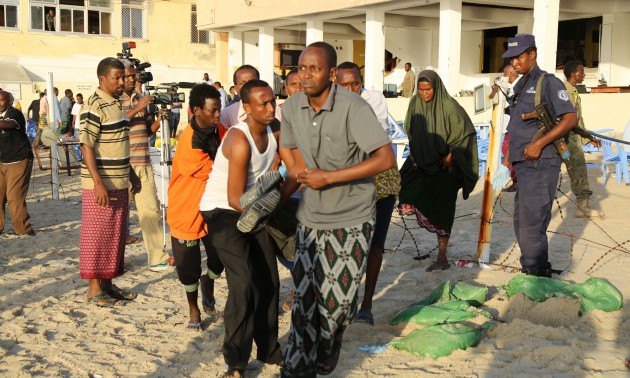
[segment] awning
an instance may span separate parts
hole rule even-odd
[[[0,62],[0,82],[5,83],[31,83],[32,81],[30,77],[26,71],[22,66],[15,62]]]

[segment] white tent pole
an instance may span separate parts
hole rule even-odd
[[[58,152],[56,125],[56,117],[55,104],[57,100],[54,94],[53,76],[53,72],[48,72],[46,89],[47,93],[48,108],[48,124],[54,136],[53,140],[50,147],[52,160],[51,165],[51,177],[52,195],[53,199],[58,200],[59,198],[59,187],[58,164],[59,159]]]

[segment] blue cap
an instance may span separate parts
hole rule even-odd
[[[502,55],[503,58],[508,58],[517,57],[530,47],[536,47],[535,40],[534,36],[530,34],[519,34],[512,38],[508,38],[508,50],[504,53]]]

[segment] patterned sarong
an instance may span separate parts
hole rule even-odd
[[[295,287],[295,293],[292,304],[291,326],[282,377],[315,375],[316,362],[332,353],[335,336],[345,330],[355,316],[357,308],[358,289],[367,264],[367,256],[374,228],[374,221],[351,227],[329,230],[316,230],[298,223],[297,234],[297,248],[292,275]]]
[[[110,207],[106,208],[98,206],[95,202],[94,190],[83,190],[82,192],[82,212],[80,246],[80,274],[82,279],[111,279],[120,276],[124,273],[124,258],[126,231],[128,219],[128,189],[108,191],[110,199]]]

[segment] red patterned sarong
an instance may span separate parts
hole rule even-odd
[[[108,191],[111,206],[106,208],[96,205],[94,191],[83,189],[82,194],[82,212],[80,244],[80,274],[82,279],[111,279],[120,276],[124,273],[124,258],[126,231],[128,219],[128,189]]]

